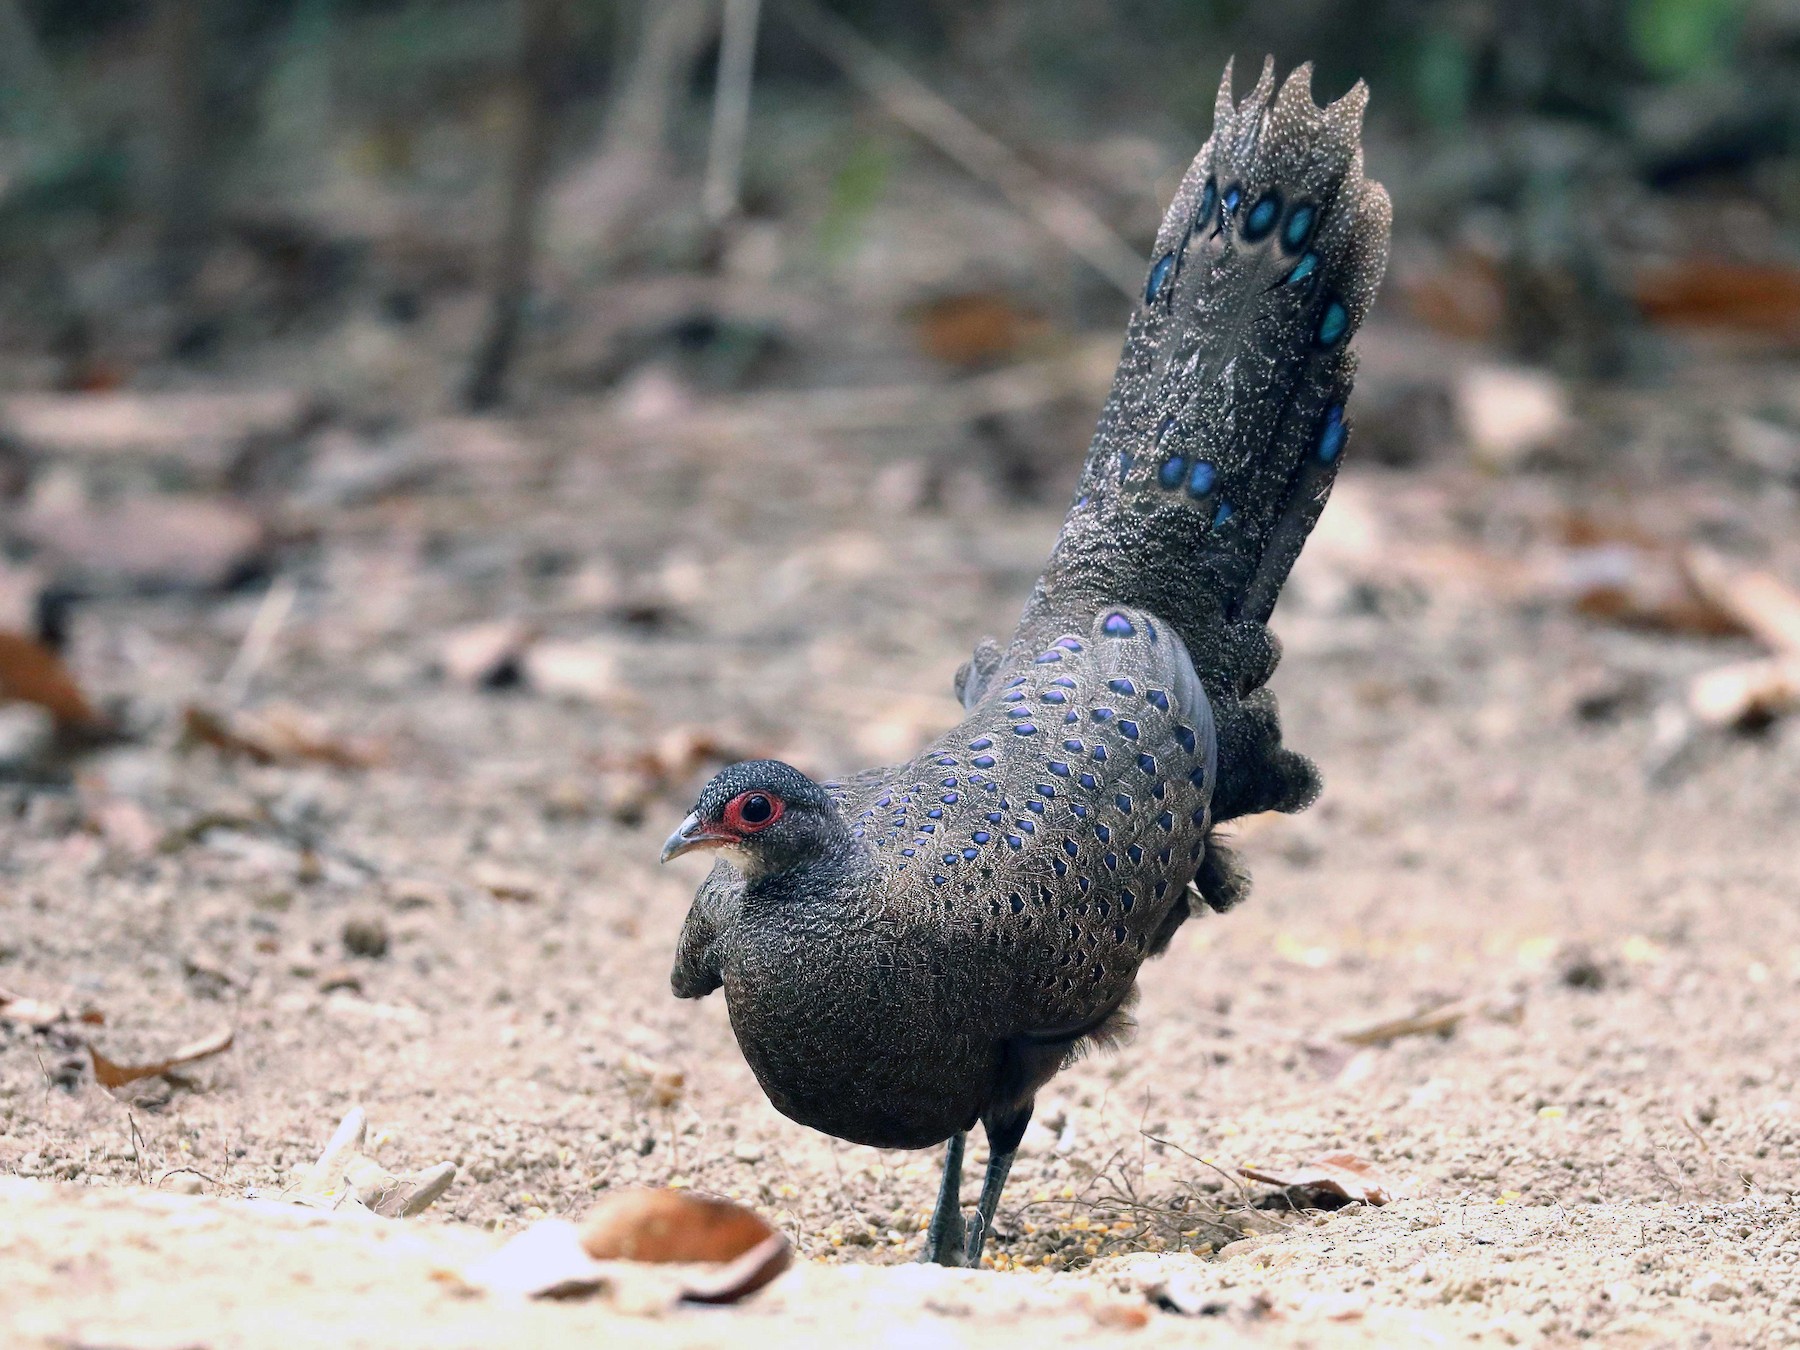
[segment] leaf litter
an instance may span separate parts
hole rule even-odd
[[[576,1298],[605,1293],[626,1311],[657,1311],[680,1303],[727,1304],[739,1302],[769,1284],[793,1263],[791,1240],[752,1210],[727,1199],[673,1189],[628,1188],[608,1193],[580,1224],[554,1218],[539,1221],[488,1256],[449,1276],[467,1287],[491,1294],[543,1298]]]

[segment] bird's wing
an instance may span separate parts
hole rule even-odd
[[[850,824],[870,854],[882,889],[926,928],[947,932],[962,953],[980,953],[993,1005],[1014,1022],[1005,1035],[1077,1025],[1118,1005],[1131,989],[1138,966],[1186,913],[1186,886],[1202,865],[1216,765],[1215,731],[1209,705],[1180,637],[1152,613],[1120,606],[1097,613],[1087,631],[1056,637],[1025,669],[988,693],[964,722],[918,757],[845,801]]]
[[[670,982],[674,993],[679,998],[701,998],[719,988],[722,982],[722,957],[720,944],[731,931],[741,899],[742,880],[737,871],[721,860],[716,863],[695,895],[680,936]]]

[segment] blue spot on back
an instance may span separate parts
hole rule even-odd
[[[1334,346],[1344,335],[1348,326],[1348,314],[1343,302],[1333,298],[1327,305],[1319,326],[1318,337],[1319,344],[1326,347]]]
[[[1218,196],[1216,181],[1209,179],[1205,186],[1196,216],[1196,225],[1211,218],[1217,206]]]
[[[1164,488],[1173,490],[1180,484],[1186,472],[1186,460],[1181,456],[1175,456],[1166,461],[1159,471],[1159,481]]]
[[[1235,211],[1241,199],[1241,191],[1235,184],[1225,192],[1223,200],[1224,211],[1229,214]]]
[[[1148,305],[1155,302],[1174,267],[1176,254],[1172,251],[1163,255],[1152,268],[1146,283],[1144,302]]]
[[[1317,254],[1309,253],[1302,257],[1300,261],[1289,274],[1287,278],[1287,283],[1297,285],[1303,282],[1316,271],[1319,260]]]
[[[1128,617],[1115,610],[1107,616],[1102,625],[1102,632],[1107,636],[1121,638],[1133,636],[1136,631]]]
[[[1214,514],[1212,523],[1215,528],[1221,526],[1231,518],[1234,510],[1228,501],[1221,500]]]
[[[1121,677],[1113,679],[1108,681],[1108,688],[1117,693],[1128,696],[1136,694],[1135,686],[1130,679]]]
[[[1249,213],[1245,222],[1243,233],[1246,241],[1255,242],[1267,236],[1273,229],[1281,210],[1281,201],[1278,194],[1270,192],[1259,200]]]
[[[1347,430],[1343,422],[1343,409],[1341,405],[1334,405],[1327,412],[1320,433],[1318,450],[1319,458],[1326,463],[1332,463],[1342,451],[1347,437]]]
[[[1311,203],[1303,203],[1295,206],[1290,213],[1282,235],[1284,245],[1290,252],[1299,249],[1310,234],[1316,214],[1316,209]]]
[[[1213,465],[1203,461],[1197,461],[1194,466],[1188,480],[1187,490],[1190,495],[1197,497],[1203,496],[1211,491],[1216,479],[1216,472]]]

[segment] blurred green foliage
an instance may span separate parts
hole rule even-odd
[[[1743,0],[1631,0],[1628,26],[1636,56],[1652,74],[1667,78],[1682,78],[1724,66],[1735,44],[1738,26],[1746,7]]]

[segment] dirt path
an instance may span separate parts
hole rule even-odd
[[[1486,1334],[1504,1341],[1778,1344],[1800,1341],[1800,1141],[1794,1045],[1800,1044],[1800,726],[1704,745],[1668,786],[1648,780],[1656,706],[1730,646],[1614,632],[1431,559],[1474,514],[1499,533],[1543,497],[1531,482],[1351,469],[1277,621],[1289,653],[1277,678],[1292,742],[1321,760],[1328,790],[1316,811],[1243,830],[1257,892],[1239,912],[1190,925],[1145,976],[1137,1041],[1056,1081],[1007,1195],[993,1274],[870,1273],[913,1257],[937,1159],[841,1146],[780,1119],[737,1057],[719,1000],[678,1004],[665,984],[674,936],[701,865],[657,869],[654,852],[704,765],[636,811],[621,763],[684,728],[827,773],[902,754],[953,716],[948,679],[976,637],[1009,624],[1056,528],[1055,509],[1007,506],[979,474],[949,467],[932,507],[920,448],[607,430],[579,408],[515,428],[502,453],[443,464],[423,492],[337,513],[291,566],[301,594],[251,702],[286,702],[386,752],[369,770],[255,765],[176,747],[179,708],[213,694],[257,603],[124,602],[83,612],[73,664],[100,695],[127,698],[146,740],[94,758],[79,794],[14,790],[0,855],[0,987],[105,1015],[94,1035],[116,1060],[152,1054],[229,1023],[236,1044],[183,1078],[104,1093],[65,1048],[0,1022],[0,1171],[68,1186],[0,1185],[0,1325],[9,1344],[141,1346],[335,1344],[494,1344],[524,1329],[545,1344],[610,1326],[605,1306],[510,1310],[446,1293],[429,1269],[541,1214],[574,1215],[619,1183],[686,1184],[743,1198],[793,1234],[810,1263],[750,1309],[629,1323],[645,1343],[706,1344],[814,1327],[895,1344],[916,1325],[989,1345],[995,1319],[1040,1342],[1094,1344],[1096,1308],[1143,1304],[1143,1287],[1176,1280],[1219,1317],[1155,1312],[1157,1337],[1402,1344]],[[366,1107],[393,1167],[456,1161],[459,1179],[425,1221],[345,1223],[113,1192],[197,1174],[208,1197],[279,1187],[353,1103]],[[506,614],[565,638],[595,697],[467,688],[436,672],[446,634]],[[1373,1159],[1411,1197],[1393,1206],[1294,1219],[1233,1180],[1237,1163],[1288,1166],[1336,1149]],[[1716,486],[1713,511],[1797,576],[1787,502]],[[1358,1051],[1342,1031],[1461,998],[1471,1002],[1455,1029]],[[117,824],[130,802],[152,834]]]

